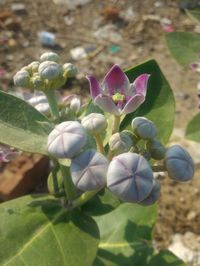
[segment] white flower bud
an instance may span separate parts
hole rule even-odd
[[[14,79],[14,83],[16,86],[27,87],[30,85],[30,76],[28,72],[29,71],[23,70],[19,70],[21,71],[18,71],[15,75],[13,79]]]
[[[35,108],[40,112],[44,114],[47,114],[49,112],[50,108],[48,103],[40,103],[36,105],[35,104]]]
[[[133,119],[131,125],[134,133],[139,137],[143,139],[151,139],[155,138],[156,134],[157,134],[157,130],[153,122],[144,117],[137,117]]]
[[[71,158],[78,154],[85,145],[87,141],[87,137],[85,131],[83,127],[79,122],[75,121],[65,121],[67,122],[63,122],[55,127],[48,137],[48,149],[49,153],[58,158]]]
[[[115,154],[117,154],[129,151],[132,146],[133,143],[129,135],[124,132],[114,133],[110,138],[109,143],[110,150],[115,152]]]
[[[28,100],[28,103],[34,106],[41,103],[48,103],[47,99],[45,95],[36,95],[32,97]]]
[[[28,65],[28,67],[30,71],[32,74],[38,72],[38,67],[39,69],[40,62],[36,61],[34,61]]]
[[[98,113],[90,113],[90,114],[84,117],[81,122],[83,126],[86,130],[88,132],[92,134],[98,134],[105,130],[107,126],[107,122],[105,118],[102,114]]]
[[[58,62],[57,63],[61,60],[60,59],[59,55],[53,52],[47,52],[43,53],[40,57],[40,60],[41,62],[48,61]]]
[[[81,104],[81,102],[79,98],[75,97],[71,100],[70,105],[70,109],[75,113],[76,113],[80,110]]]
[[[64,76],[68,78],[76,76],[77,72],[78,72],[77,69],[73,64],[69,63],[65,63],[63,66],[64,74]]]
[[[38,70],[39,74],[41,77],[41,78],[49,80],[55,80],[62,76],[63,71],[61,65],[57,64],[56,62],[50,61],[45,61],[41,63]]]

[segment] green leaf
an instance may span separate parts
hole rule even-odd
[[[97,216],[102,215],[108,213],[112,211],[120,205],[120,203],[119,199],[115,196],[106,188],[101,191],[94,197],[92,199],[82,206],[82,210],[88,215],[93,216]]]
[[[171,53],[180,65],[187,66],[192,63],[199,60],[200,44],[200,37],[199,35],[187,32],[174,32],[166,34],[166,39],[167,45]]]
[[[198,114],[194,116],[190,122],[188,124],[186,130],[186,136],[187,138],[197,142],[200,142],[200,113],[198,113]]]
[[[122,204],[116,209],[108,214],[98,217],[94,217],[99,227],[100,233],[100,241],[98,255],[94,263],[94,266],[113,266],[117,265],[136,266],[146,265],[149,255],[153,253],[153,248],[149,244],[151,237],[152,227],[155,223],[157,214],[156,205],[148,207],[144,207],[134,204],[125,203],[127,204]]]
[[[134,112],[130,114],[126,115],[121,124],[120,130],[122,130],[130,128],[130,124],[133,118],[137,116],[144,116],[148,118],[154,122],[158,129],[158,138],[165,143],[167,142],[171,134],[173,127],[174,122],[175,106],[174,96],[169,84],[162,73],[158,65],[155,60],[150,60],[134,68],[130,69],[125,72],[131,83],[137,77],[143,73],[147,73],[151,74],[148,84],[148,89],[146,99],[144,103]]]
[[[181,266],[188,266],[185,263],[178,258],[171,252],[167,250],[161,250],[159,253],[153,256],[148,265],[149,266]]]
[[[14,96],[1,91],[0,92],[0,133],[0,143],[7,144],[21,150],[28,152],[34,153],[47,154],[47,139],[48,135],[52,129],[52,126],[47,118],[27,103],[20,99]]]
[[[0,205],[0,215],[1,219],[0,226],[0,265],[9,266],[37,266],[45,266],[49,265],[58,266],[67,266],[84,265],[91,265],[96,255],[99,239],[99,232],[96,224],[93,219],[85,215],[79,211],[68,211],[60,205],[60,201],[50,197],[36,197],[26,196],[21,198],[4,203]]]

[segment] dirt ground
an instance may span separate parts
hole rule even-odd
[[[50,0],[22,0],[17,3],[24,4],[24,10],[12,11],[12,4],[17,2],[12,0],[0,0],[0,85],[4,91],[13,87],[12,78],[13,74],[23,66],[37,59],[42,52],[49,50],[54,50],[60,54],[63,62],[74,62],[79,70],[78,80],[72,82],[62,89],[66,92],[73,91],[85,96],[89,88],[84,76],[89,73],[93,73],[102,78],[106,70],[114,63],[120,64],[123,69],[133,66],[146,60],[152,58],[156,59],[174,91],[176,102],[176,117],[175,128],[183,130],[192,116],[198,112],[197,106],[198,102],[196,85],[199,77],[188,68],[184,69],[178,65],[168,52],[165,42],[163,28],[159,20],[166,18],[171,21],[174,30],[181,30],[194,32],[200,30],[178,7],[177,1],[133,0],[104,0],[100,1],[95,0],[71,10],[65,5],[59,5]],[[184,233],[190,231],[200,236],[200,211],[199,206],[200,190],[199,165],[192,183],[178,184],[165,178],[163,182],[161,198],[159,204],[159,216],[155,231],[155,235],[160,247],[167,247],[174,233]],[[52,47],[43,47],[37,36],[40,31],[48,31],[55,34],[56,45]],[[73,59],[70,51],[77,46],[83,47],[88,57],[77,60]],[[108,36],[97,38],[97,30],[108,24],[117,28],[113,35],[111,30]]]

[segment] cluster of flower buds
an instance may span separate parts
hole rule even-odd
[[[67,78],[75,76],[77,72],[77,70],[74,65],[70,63],[66,63],[63,65],[60,64],[60,57],[56,53],[52,52],[47,52],[42,54],[39,61],[35,61],[28,65],[24,67],[14,75],[14,85],[42,91],[49,89],[55,89],[60,87],[65,84]]]
[[[70,172],[72,180],[77,190],[82,192],[98,190],[106,187],[122,201],[137,203],[143,205],[149,205],[154,203],[159,199],[161,186],[154,174],[154,166],[155,160],[159,160],[159,166],[162,167],[162,171],[168,171],[168,176],[177,181],[187,181],[191,179],[194,173],[194,164],[192,159],[187,151],[178,145],[167,148],[157,139],[157,129],[154,123],[148,119],[143,117],[137,117],[132,120],[131,126],[132,130],[127,130],[115,133],[110,137],[107,155],[103,146],[99,145],[97,136],[100,136],[104,132],[108,125],[107,121],[104,115],[97,113],[91,113],[79,121],[70,121],[64,122],[56,126],[49,136],[48,141],[48,150],[50,154],[56,158],[66,158],[71,160]],[[88,134],[93,136],[96,140],[99,151],[87,147]]]

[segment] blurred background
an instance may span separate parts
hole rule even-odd
[[[62,63],[71,62],[78,68],[79,72],[76,78],[68,80],[61,90],[64,95],[75,93],[87,98],[89,91],[88,83],[85,78],[86,74],[93,74],[101,79],[110,67],[115,63],[119,64],[124,70],[152,58],[156,59],[164,74],[167,78],[173,90],[176,101],[176,115],[175,126],[170,143],[178,142],[189,150],[195,161],[197,170],[195,177],[192,182],[180,185],[163,177],[162,195],[159,204],[158,221],[155,228],[155,245],[159,248],[169,247],[192,265],[200,265],[200,180],[199,176],[200,150],[200,145],[184,139],[184,130],[191,117],[198,112],[197,84],[200,80],[199,74],[192,71],[190,66],[183,68],[175,61],[168,51],[165,40],[165,33],[176,31],[186,31],[200,34],[200,25],[192,21],[184,12],[184,8],[199,8],[199,1],[191,1],[121,0],[32,0],[0,0],[0,88],[5,91],[17,91],[13,84],[13,75],[22,67],[38,59],[41,54],[46,51],[56,51],[61,57]],[[49,163],[47,158],[37,155],[23,154],[10,163],[1,163],[0,168],[0,200],[5,201],[26,194],[34,192],[44,192],[46,188],[46,180],[49,168]]]

